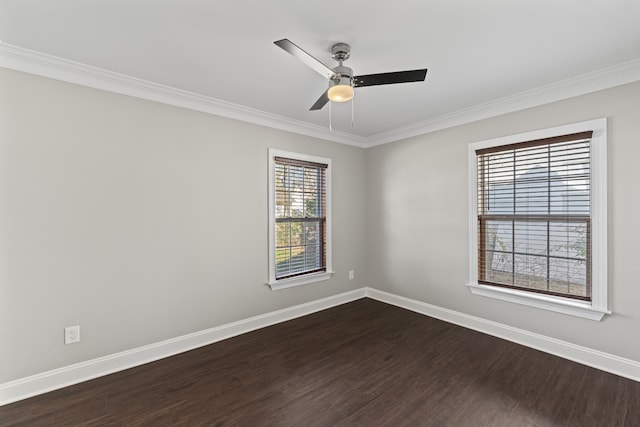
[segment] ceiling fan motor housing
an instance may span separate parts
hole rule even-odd
[[[353,71],[351,68],[343,65],[343,61],[347,60],[350,56],[350,46],[345,43],[336,43],[331,47],[332,58],[340,63],[337,67],[332,68],[335,74],[329,81],[329,88],[340,85],[344,85],[352,87],[354,86]]]
[[[340,65],[331,69],[335,72],[335,76],[329,80],[329,87],[340,85],[346,85],[353,86],[353,70],[349,67]]]

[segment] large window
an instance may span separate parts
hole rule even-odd
[[[601,318],[606,311],[606,164],[606,128],[604,119],[479,143],[470,145],[470,163],[473,159],[472,200],[473,205],[472,214],[473,249],[470,287],[475,293],[593,318]]]
[[[326,279],[330,277],[330,211],[329,206],[330,160],[322,158],[275,150],[270,150],[270,177],[269,181],[270,201],[270,272],[269,285],[274,289],[298,285]]]

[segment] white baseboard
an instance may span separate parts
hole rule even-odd
[[[614,355],[531,332],[437,306],[370,288],[366,288],[366,296],[370,298],[461,326],[494,336],[551,354],[595,368],[640,382],[640,362],[624,358]]]
[[[106,356],[0,384],[0,406],[116,372],[154,361],[210,344],[248,332],[333,307],[365,297],[365,287],[356,290],[317,300],[261,315],[224,325]]]
[[[265,327],[366,297],[396,306],[523,345],[640,382],[640,362],[628,359],[523,330],[415,300],[370,288],[359,289],[220,326],[114,354],[0,384],[0,406],[99,377],[161,359]]]

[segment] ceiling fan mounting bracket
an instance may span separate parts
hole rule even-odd
[[[332,46],[331,51],[331,55],[334,60],[341,62],[349,59],[350,55],[350,46],[346,43],[337,43]]]

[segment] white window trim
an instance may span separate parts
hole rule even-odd
[[[598,321],[609,313],[607,302],[608,287],[607,274],[607,118],[593,120],[513,135],[468,144],[469,198],[469,281],[467,285],[472,294],[483,296]],[[591,233],[592,255],[592,302],[587,302],[482,284],[478,283],[477,251],[478,246],[477,205],[477,169],[476,150],[486,148],[575,133],[593,130],[591,141],[591,216],[592,224]]]
[[[269,229],[269,278],[266,284],[273,290],[278,290],[317,282],[330,279],[333,273],[332,266],[332,245],[331,232],[332,228],[331,217],[331,159],[316,156],[297,153],[269,148],[268,199],[269,213],[268,217]],[[324,164],[327,165],[325,181],[326,183],[326,190],[325,194],[326,200],[326,240],[325,244],[326,258],[326,271],[318,273],[311,273],[290,278],[277,280],[275,266],[275,195],[274,188],[275,176],[274,165],[276,157],[281,157]]]

